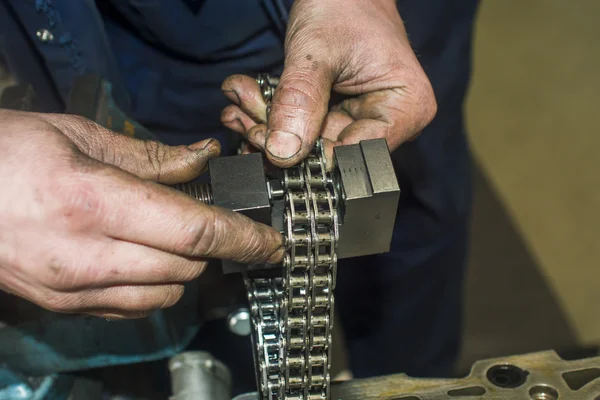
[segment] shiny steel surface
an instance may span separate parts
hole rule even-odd
[[[242,308],[230,314],[227,319],[229,329],[233,333],[239,336],[248,336],[251,334],[251,330],[250,311],[246,308]]]
[[[212,188],[210,184],[203,184],[185,183],[173,185],[173,188],[182,192],[198,200],[207,204],[213,204],[213,197]]]
[[[253,340],[255,347],[255,365],[260,399],[276,400],[293,399],[330,399],[331,336],[333,325],[333,293],[337,263],[336,249],[338,236],[338,218],[336,197],[331,178],[326,172],[325,160],[320,142],[307,159],[297,166],[284,171],[281,185],[285,195],[285,214],[284,233],[287,239],[287,250],[282,269],[268,271],[250,271],[245,278],[253,325]],[[258,80],[266,102],[270,102],[276,84],[267,75],[261,75]]]

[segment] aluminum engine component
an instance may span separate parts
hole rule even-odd
[[[173,395],[169,400],[229,400],[231,397],[231,375],[229,369],[221,362],[216,359],[210,354],[206,352],[187,352],[178,355],[170,359],[169,364],[169,368],[171,376]]]
[[[331,398],[338,400],[444,400],[463,399],[498,400],[600,400],[600,357],[571,361],[562,360],[554,351],[536,353],[500,358],[476,362],[467,377],[460,379],[418,379],[402,374],[336,383],[331,385]],[[235,400],[257,400],[261,398],[256,392],[235,397]]]

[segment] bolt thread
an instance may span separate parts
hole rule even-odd
[[[204,203],[209,204],[213,204],[214,200],[213,197],[212,188],[210,184],[203,184],[186,183],[182,184],[177,184],[172,187]]]

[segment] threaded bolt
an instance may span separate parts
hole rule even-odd
[[[212,187],[210,184],[203,184],[186,183],[182,184],[177,184],[172,187],[206,204],[212,205],[214,202]]]

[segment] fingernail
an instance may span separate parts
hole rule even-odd
[[[302,143],[300,137],[295,134],[283,131],[274,131],[268,133],[266,147],[267,151],[275,157],[283,159],[287,159],[292,157],[300,151]]]

